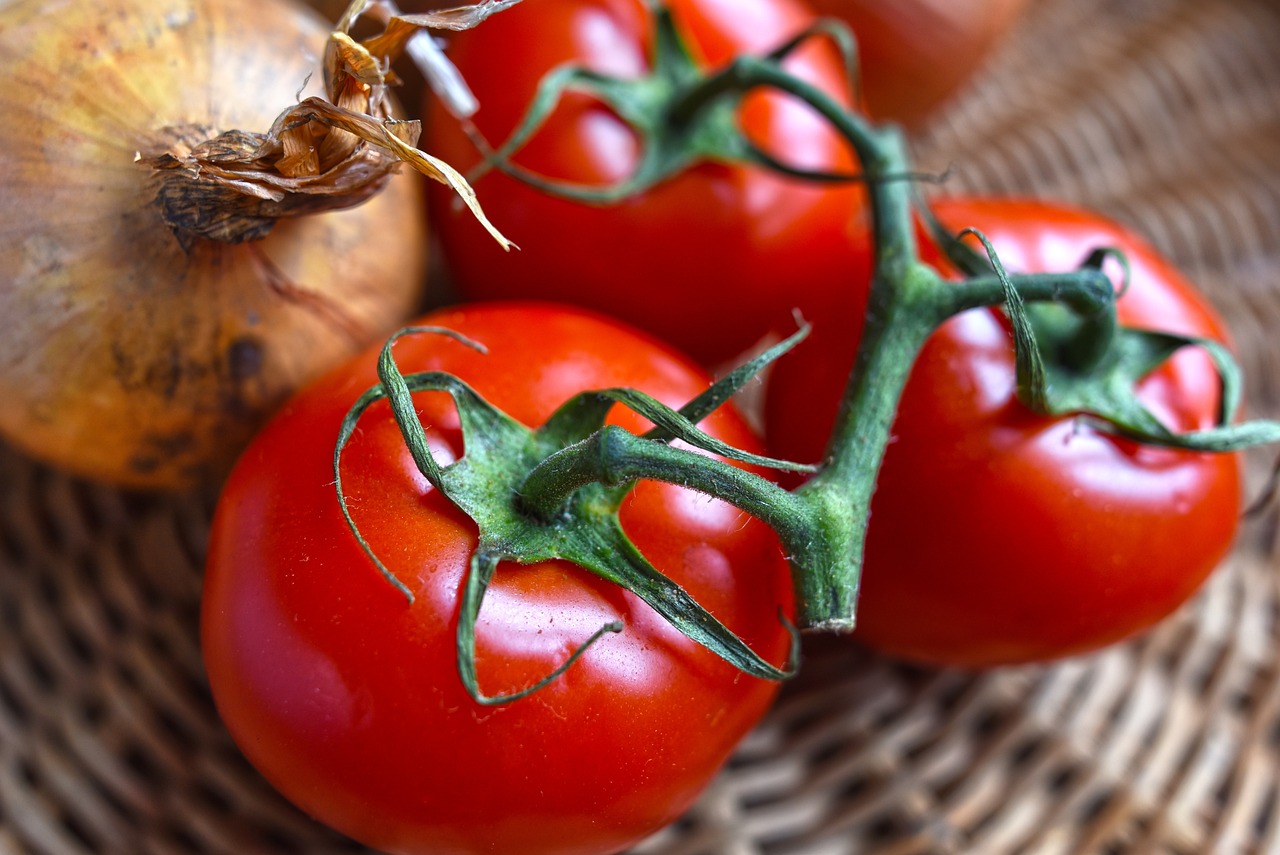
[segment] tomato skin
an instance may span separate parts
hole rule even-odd
[[[654,333],[708,365],[730,358],[754,343],[797,305],[808,311],[831,289],[866,265],[862,188],[856,184],[818,186],[740,165],[699,165],[619,204],[596,206],[555,198],[497,173],[476,180],[476,192],[493,222],[522,249],[505,254],[443,194],[431,196],[431,212],[453,282],[467,300],[534,298],[568,302],[608,313]],[[647,68],[652,33],[641,0],[528,0],[451,39],[449,53],[482,104],[474,122],[490,143],[497,145],[511,134],[545,72],[570,60],[611,74],[638,75]],[[551,178],[598,186],[619,181],[632,172],[640,152],[633,134],[613,113],[580,95],[567,98],[514,162]],[[793,0],[675,0],[670,6],[709,68],[727,62],[735,53],[768,51],[812,21],[813,14]],[[743,126],[754,141],[792,164],[847,173],[855,170],[849,148],[808,108],[776,94],[752,94],[743,107]],[[465,171],[479,160],[472,144],[433,98],[428,100],[423,148]],[[848,80],[831,45],[819,39],[799,52],[785,67],[843,100]]]
[[[356,545],[339,514],[332,485],[331,457],[339,422],[354,399],[376,380],[372,352],[299,394],[250,447],[224,489],[212,530],[202,618],[204,656],[218,710],[243,752],[271,783],[306,812],[365,844],[393,853],[606,853],[620,850],[680,815],[774,698],[776,684],[744,675],[680,634],[635,597],[563,562],[501,567],[489,592],[477,628],[479,687],[489,695],[525,687],[549,672],[601,625],[621,616],[625,631],[605,637],[550,686],[508,706],[480,707],[464,691],[454,665],[458,590],[475,541],[473,524],[419,476],[385,407],[369,411],[343,457],[344,484],[363,535],[416,597],[412,605],[383,578]],[[643,388],[666,402],[680,404],[705,387],[706,378],[683,358],[610,320],[550,306],[492,304],[437,313],[424,321],[451,327],[490,347],[484,356],[437,335],[402,339],[394,351],[403,370],[441,369],[456,373],[515,418],[533,426],[573,392],[622,384]],[[792,611],[788,571],[773,533],[723,503],[669,485],[641,481],[623,508],[622,523],[642,551],[771,662],[783,663],[790,643],[777,610]],[[415,396],[441,454],[459,454],[456,414],[440,393]],[[759,442],[737,414],[724,409],[703,425],[728,442],[758,448]],[[641,428],[634,416],[617,422]]]
[[[921,125],[942,105],[960,91],[1004,39],[1028,5],[1028,0],[896,0],[890,3],[879,0],[809,0],[820,14],[838,18],[850,26],[858,40],[862,89],[868,111],[874,118],[899,122],[911,127]]]
[[[912,370],[873,498],[856,635],[869,645],[904,658],[937,664],[977,667],[1053,659],[1102,647],[1148,628],[1189,598],[1228,550],[1237,526],[1241,487],[1238,457],[1142,447],[1074,421],[1037,416],[1017,402],[1011,341],[1006,325],[993,310],[977,310],[954,317],[931,337]],[[1176,271],[1132,234],[1089,213],[1039,203],[1003,200],[942,200],[935,210],[950,227],[976,226],[990,237],[1011,271],[1071,270],[1096,246],[1121,246],[1133,266],[1131,287],[1117,304],[1122,324],[1227,338],[1219,319]],[[786,458],[819,458],[852,357],[853,337],[822,326],[774,371],[767,406],[767,433],[772,452]],[[1187,348],[1143,381],[1140,393],[1145,404],[1177,430],[1211,426],[1219,399],[1216,375],[1205,354]]]

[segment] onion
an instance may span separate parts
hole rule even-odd
[[[293,389],[386,333],[420,307],[425,277],[426,234],[419,178],[399,161],[468,192],[460,177],[416,150],[417,124],[391,122],[380,62],[295,0],[0,0],[0,262],[0,436],[34,457],[87,476],[131,487],[180,489],[218,477],[257,427]]]

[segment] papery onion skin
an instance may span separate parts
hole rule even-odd
[[[422,305],[427,239],[419,176],[404,168],[371,200],[351,209],[279,221],[263,239],[231,245],[198,238],[185,250],[154,204],[157,186],[149,160],[177,146],[227,130],[266,131],[278,114],[320,86],[320,60],[330,28],[313,11],[291,0],[107,0],[103,2],[0,2],[0,188],[0,436],[31,455],[82,475],[130,487],[180,489],[218,478],[263,420],[293,389],[381,336]]]

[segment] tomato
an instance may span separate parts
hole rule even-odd
[[[682,635],[634,596],[562,561],[499,568],[476,629],[480,689],[490,695],[527,687],[548,674],[599,627],[621,617],[624,632],[604,636],[550,686],[504,706],[479,706],[464,689],[454,666],[459,587],[477,539],[472,522],[420,477],[383,402],[367,412],[343,456],[343,482],[356,520],[373,549],[415,594],[412,604],[379,574],[343,522],[334,494],[331,460],[340,422],[355,398],[376,382],[373,352],[300,392],[249,448],[225,486],[213,523],[203,604],[203,652],[217,708],[243,752],[270,782],[305,811],[367,845],[395,853],[606,853],[620,850],[678,816],[706,784],[774,698],[777,684],[745,675]],[[544,305],[489,304],[436,313],[423,321],[459,331],[490,348],[486,356],[439,335],[401,339],[394,352],[403,371],[440,370],[455,373],[520,422],[537,426],[567,397],[587,389],[629,384],[677,406],[704,389],[708,379],[685,358],[612,320]],[[621,509],[622,524],[642,552],[772,663],[784,662],[791,642],[778,614],[792,612],[789,573],[774,534],[730,506],[672,485],[641,481]],[[444,463],[462,453],[456,410],[441,392],[414,396],[438,458]],[[757,451],[760,443],[739,415],[725,408],[702,423],[708,433]],[[640,419],[622,412],[616,422],[641,431]]]
[[[940,105],[960,91],[1009,32],[1027,4],[1027,0],[847,0],[809,0],[819,12],[842,20],[851,26],[858,40],[863,89],[867,110],[877,119],[897,121],[912,127],[925,121]]]
[[[1228,550],[1239,515],[1239,458],[1135,445],[1076,420],[1035,415],[1016,400],[1011,336],[998,312],[982,309],[957,315],[932,335],[911,372],[873,497],[856,634],[869,645],[914,660],[967,667],[1044,660],[1098,648],[1148,628],[1188,599]],[[1132,283],[1117,304],[1122,324],[1226,339],[1220,320],[1177,272],[1134,235],[1089,213],[1034,202],[971,200],[938,202],[937,212],[950,227],[976,226],[991,238],[1009,269],[1029,272],[1072,269],[1095,247],[1120,246],[1132,264]],[[767,408],[767,434],[773,454],[798,460],[819,458],[852,357],[854,337],[822,324],[772,373]],[[1185,348],[1140,383],[1140,399],[1170,427],[1184,431],[1213,425],[1220,392],[1214,368],[1203,352]]]
[[[778,317],[787,318],[795,305],[816,313],[825,293],[866,266],[867,253],[856,248],[865,233],[860,186],[806,183],[742,165],[704,163],[619,203],[601,207],[554,197],[496,173],[479,178],[474,186],[491,220],[522,249],[505,254],[444,195],[433,195],[431,212],[439,231],[445,262],[462,297],[472,300],[529,297],[566,302],[606,312],[657,334],[707,364],[723,361],[756,342]],[[517,125],[542,75],[570,60],[609,74],[635,76],[647,71],[652,32],[642,0],[527,0],[454,37],[447,51],[481,102],[474,122],[491,144],[503,142]],[[597,186],[618,182],[632,173],[641,154],[634,134],[615,114],[582,95],[569,96],[513,161],[526,168],[556,179]],[[740,53],[768,51],[813,21],[813,14],[793,0],[676,0],[669,4],[699,57],[711,68]],[[776,93],[752,93],[743,107],[742,123],[753,141],[789,162],[812,169],[855,172],[850,150],[811,108]],[[431,100],[422,147],[465,171],[480,159],[456,122]],[[848,79],[831,43],[818,39],[794,55],[785,68],[843,99]]]

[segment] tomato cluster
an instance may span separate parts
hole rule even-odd
[[[335,446],[353,401],[385,380],[375,349],[305,390],[256,439],[226,484],[211,534],[203,619],[204,655],[218,708],[239,745],[267,778],[303,809],[365,843],[396,853],[607,853],[620,851],[680,815],[769,706],[777,685],[743,673],[672,626],[635,595],[563,560],[500,566],[476,628],[475,661],[483,694],[524,689],[571,660],[563,675],[515,703],[484,707],[458,676],[459,592],[475,569],[477,525],[425,476],[387,402],[372,404],[335,465]],[[730,403],[700,424],[708,434],[743,451],[821,464],[856,353],[877,266],[864,187],[848,180],[814,182],[739,163],[705,162],[610,206],[559,197],[497,170],[475,184],[489,217],[522,248],[508,255],[442,192],[430,209],[461,304],[422,319],[468,338],[421,334],[395,345],[404,372],[448,372],[530,429],[543,424],[575,393],[630,386],[678,409],[708,386],[704,369],[784,331],[798,308],[815,323],[810,336],[775,365],[768,379],[762,442]],[[960,312],[930,336],[912,367],[874,493],[856,637],[897,657],[967,667],[1053,659],[1094,649],[1146,629],[1190,597],[1231,544],[1239,508],[1239,464],[1234,455],[1151,447],[1073,417],[1038,415],[1019,398],[1010,323],[996,308]],[[619,523],[641,553],[768,662],[786,661],[795,602],[787,559],[774,532],[733,505],[670,483],[639,479],[620,507]],[[448,51],[481,103],[474,128],[494,145],[513,134],[543,75],[572,60],[601,75],[645,73],[656,36],[642,0],[528,0],[451,39]],[[1093,214],[1036,201],[940,200],[933,213],[950,229],[980,228],[1011,272],[1074,270],[1097,247],[1122,250],[1132,273],[1116,305],[1122,323],[1224,341],[1227,333],[1202,297],[1135,235]],[[635,127],[591,97],[570,91],[513,160],[538,175],[587,187],[625,180],[645,157]],[[668,0],[694,59],[713,70],[738,54],[763,52],[816,20],[798,0]],[[744,136],[787,164],[846,178],[860,168],[852,149],[816,112],[789,95],[754,92],[740,106]],[[1138,398],[1173,431],[1214,427],[1223,404],[1217,365],[1189,348],[1140,381]],[[444,466],[467,455],[459,412],[444,392],[414,392],[411,404],[434,459]],[[831,45],[820,40],[789,55],[783,67],[847,106],[845,71]],[[465,170],[483,162],[472,135],[432,100],[424,148]],[[948,257],[921,228],[922,261],[958,277]],[[334,496],[334,466],[364,542],[357,541]],[[593,632],[620,619],[625,629],[581,650]],[[610,418],[636,434],[651,426],[632,412]],[[379,575],[371,551],[412,598]]]

